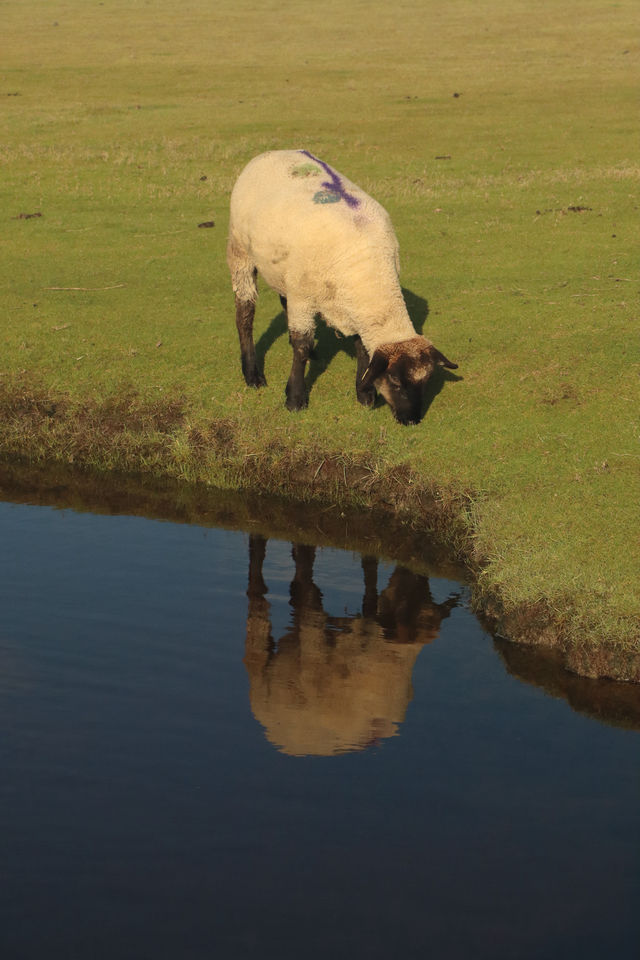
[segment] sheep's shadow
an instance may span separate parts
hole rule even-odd
[[[356,355],[354,337],[345,337],[334,329],[328,326],[321,315],[317,321],[314,347],[310,359],[305,381],[309,394],[319,377],[324,373],[337,354],[342,351],[355,361]]]
[[[423,335],[424,325],[429,314],[429,307],[428,303],[425,299],[408,289],[403,287],[402,291],[406,306],[411,320],[418,334]]]
[[[309,393],[321,374],[327,369],[331,362],[340,350],[344,350],[354,361],[356,356],[354,342],[352,337],[344,337],[326,324],[321,315],[317,314],[316,319],[315,344],[311,356],[305,379],[306,386]],[[255,344],[256,359],[259,369],[264,371],[266,355],[277,340],[287,332],[287,319],[285,310],[281,310],[272,320],[269,326],[261,335]]]
[[[266,355],[273,345],[281,336],[287,332],[287,318],[283,309],[273,319],[268,327],[261,335],[255,344],[256,360],[260,370],[264,372],[265,361]]]
[[[464,378],[457,375],[451,371],[440,367],[436,367],[431,376],[428,382],[423,400],[421,416],[421,422],[426,415],[432,403],[441,391],[447,382],[455,383],[460,381]]]
[[[326,371],[337,354],[342,350],[356,362],[355,338],[343,336],[326,324],[322,317],[317,316],[315,344],[305,379],[307,390],[310,394],[318,378]],[[262,334],[255,344],[256,356],[259,368],[264,370],[266,355],[277,340],[287,332],[287,320],[285,311],[281,310],[273,318],[270,325]],[[403,286],[402,292],[410,318],[418,334],[423,334],[424,327],[429,314],[429,306],[426,300]],[[430,379],[425,395],[422,416],[426,414],[433,401],[448,380],[453,382],[462,379],[438,367]],[[378,395],[375,406],[382,406],[386,401]]]

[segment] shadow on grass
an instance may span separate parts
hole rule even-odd
[[[356,356],[354,340],[351,336],[345,337],[329,326],[320,317],[316,326],[316,338],[305,381],[309,394],[318,378],[323,374],[337,354],[341,351],[345,352],[355,361]],[[354,385],[355,383],[355,366],[354,368]]]
[[[305,380],[309,395],[318,379],[327,369],[337,353],[344,350],[354,361],[354,391],[355,389],[355,366],[356,352],[353,337],[343,337],[318,315],[316,327],[315,343]],[[263,333],[256,343],[256,356],[260,369],[264,370],[266,355],[276,341],[287,332],[286,312],[282,310],[274,316],[269,327]],[[406,288],[402,288],[404,298],[408,313],[417,333],[422,335],[429,312],[429,305],[425,299]],[[457,382],[463,378],[437,367],[429,382],[424,399],[422,416],[425,416],[434,399],[440,392],[446,382]],[[374,405],[378,407],[386,403],[379,394]]]
[[[441,367],[436,367],[428,382],[424,395],[422,408],[421,421],[425,417],[431,405],[443,388],[446,383],[456,383],[463,380],[464,378],[455,374],[452,372]]]
[[[423,335],[424,325],[429,314],[429,306],[427,301],[423,298],[406,288],[402,288],[403,297],[411,320],[418,334]]]
[[[259,369],[263,372],[264,370],[266,355],[273,345],[283,334],[287,333],[287,321],[285,312],[282,309],[273,319],[270,325],[262,334],[255,344],[256,357]]]

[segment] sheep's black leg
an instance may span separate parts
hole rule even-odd
[[[281,305],[286,316],[287,312],[287,298],[281,295],[279,297]]]
[[[357,360],[356,383],[356,392],[358,401],[365,406],[370,407],[374,405],[376,398],[376,392],[374,387],[371,387],[367,390],[363,389],[361,385],[364,376],[369,366],[370,360],[369,355],[362,342],[360,337],[356,335],[355,342]]]
[[[377,588],[378,562],[377,558],[372,556],[363,555],[361,561],[364,578],[364,593],[362,605],[362,614],[365,619],[374,619],[377,612],[378,595]]]
[[[316,551],[315,547],[302,544],[294,543],[292,547],[292,555],[295,565],[295,574],[290,586],[290,604],[299,614],[303,614],[322,610],[322,593],[313,581],[313,569]]]
[[[242,371],[247,385],[253,387],[266,386],[266,380],[263,373],[258,369],[253,336],[253,326],[255,310],[255,303],[250,300],[241,300],[236,295],[236,324],[240,342]]]
[[[247,594],[248,598],[248,606],[247,629],[244,661],[251,677],[259,677],[266,666],[275,646],[271,635],[270,604],[266,597],[268,589],[263,577],[263,566],[266,548],[266,541],[262,536],[254,534],[249,537],[249,573]]]
[[[260,602],[268,592],[268,588],[263,577],[263,567],[266,551],[266,539],[262,536],[258,534],[251,534],[249,537],[249,571],[247,595],[249,599],[250,604],[255,601]]]
[[[286,389],[286,406],[291,412],[307,408],[308,400],[304,379],[306,364],[309,358],[313,344],[313,334],[300,334],[290,330],[290,340],[293,351],[293,360],[290,374]]]

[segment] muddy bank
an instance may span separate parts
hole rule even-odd
[[[471,580],[469,570],[463,563],[453,559],[445,543],[435,538],[427,538],[423,531],[380,509],[363,510],[352,506],[304,503],[248,490],[237,492],[167,479],[159,480],[142,475],[102,474],[58,464],[38,465],[0,460],[0,500],[101,514],[138,516],[167,521],[242,530],[274,539],[350,550],[408,566],[416,572],[428,574],[438,570],[438,575],[463,582]]]
[[[526,683],[544,690],[549,696],[565,700],[576,712],[620,728],[640,730],[640,689],[637,684],[619,682],[609,679],[589,679],[564,669],[563,661],[557,650],[550,648],[528,646],[494,637],[494,646],[508,673]]]
[[[485,598],[478,611],[492,632],[517,646],[538,648],[563,664],[566,670],[589,679],[607,678],[636,684],[640,683],[640,649],[627,647],[604,640],[600,642],[589,638],[570,640],[564,636],[551,611],[543,602],[523,606],[511,611],[505,611],[498,598]]]

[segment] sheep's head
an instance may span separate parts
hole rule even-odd
[[[382,395],[390,406],[396,420],[403,425],[416,424],[421,420],[425,388],[436,366],[457,369],[457,364],[450,361],[425,338],[420,335],[403,341],[382,345],[375,350],[361,384],[362,388],[366,390],[374,386]]]

